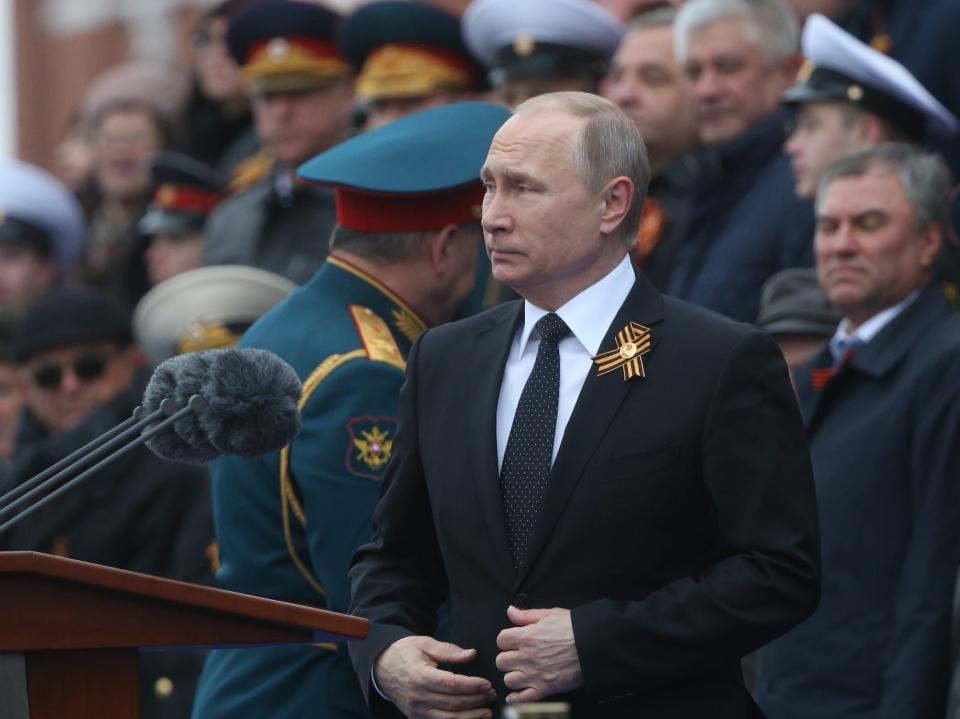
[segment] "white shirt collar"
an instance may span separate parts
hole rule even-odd
[[[842,319],[829,343],[832,351],[837,354],[836,350],[844,340],[855,338],[865,344],[870,342],[877,334],[901,313],[919,296],[920,291],[916,290],[899,303],[878,313],[863,323],[852,332],[847,332],[851,321],[847,318]]]
[[[629,256],[625,256],[615,268],[601,279],[571,299],[556,311],[570,329],[571,333],[591,356],[596,355],[609,327],[633,286],[636,278]],[[537,321],[546,315],[548,311],[524,300],[524,322],[520,337],[519,350],[523,355]]]

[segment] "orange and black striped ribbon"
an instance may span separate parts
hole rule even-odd
[[[636,376],[645,377],[645,369],[642,360],[642,356],[650,351],[652,344],[650,329],[632,321],[622,330],[617,333],[616,338],[617,348],[606,352],[602,352],[592,359],[598,366],[598,377],[618,369],[623,369],[624,381]]]
[[[849,361],[853,358],[854,348],[848,348],[834,365],[828,368],[815,369],[811,371],[811,385],[816,390],[823,390]]]

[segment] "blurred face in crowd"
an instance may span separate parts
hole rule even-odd
[[[133,346],[122,347],[112,341],[99,341],[72,344],[38,353],[27,361],[23,372],[27,393],[27,403],[34,416],[49,430],[60,433],[79,424],[97,408],[107,403],[132,385],[137,371],[144,361],[141,351]]]
[[[145,254],[149,282],[154,285],[184,272],[200,267],[203,250],[203,231],[177,234],[159,233],[152,237]]]
[[[212,17],[206,20],[194,36],[194,67],[198,83],[204,96],[216,102],[244,101],[245,95],[237,65],[228,51],[226,40],[228,21],[223,17]]]
[[[796,183],[796,194],[800,197],[809,199],[814,197],[824,171],[837,159],[843,155],[866,146],[866,141],[858,111],[842,107],[838,102],[804,103],[799,109],[796,128],[785,144],[785,149],[790,157],[792,169]]]
[[[263,146],[274,159],[282,165],[293,167],[304,162],[320,152],[333,146],[345,139],[349,124],[352,107],[353,87],[352,82],[342,81],[322,88],[299,91],[266,93],[253,97],[253,108],[257,132]]]
[[[598,83],[594,78],[586,76],[572,76],[563,78],[551,77],[539,78],[535,77],[527,78],[519,77],[508,80],[497,88],[500,103],[512,109],[527,99],[544,94],[562,91],[578,91],[596,93],[598,89]]]
[[[862,176],[838,178],[828,186],[818,202],[815,247],[818,278],[832,304],[856,327],[879,312],[898,303],[929,282],[942,239],[939,229],[932,227],[922,232],[917,229],[916,216],[896,173],[881,167],[873,167]]]
[[[587,187],[570,154],[586,121],[558,110],[531,110],[514,116],[496,133],[480,176],[486,189],[483,204],[482,223],[487,251],[491,261],[493,276],[542,308],[553,310],[610,271],[626,253],[626,244],[603,234],[614,232],[623,215],[611,220],[607,211],[624,198],[608,196],[609,184],[599,194]]]
[[[146,108],[130,107],[110,110],[101,118],[95,132],[95,175],[99,189],[106,198],[124,202],[136,202],[150,191],[150,180],[146,159],[148,155],[163,149],[163,140],[161,131],[154,116]]]
[[[658,26],[632,30],[621,43],[612,61],[611,73],[606,82],[604,95],[619,106],[634,120],[647,146],[654,169],[661,168],[694,145],[696,138],[696,125],[692,99],[686,79],[674,58],[671,26]]]
[[[53,260],[28,247],[10,243],[0,243],[0,306],[24,308],[52,289],[56,281],[56,268]]]
[[[17,367],[13,364],[0,361],[0,458],[8,458],[12,453],[18,425],[19,414],[24,400],[24,387]]]
[[[92,179],[95,156],[95,150],[91,130],[85,121],[77,118],[68,128],[63,138],[54,150],[54,160],[56,176],[71,190],[76,193],[87,189]]]
[[[746,131],[779,107],[781,94],[794,82],[796,70],[795,58],[769,61],[759,40],[754,37],[754,28],[748,16],[732,16],[718,19],[690,32],[687,41],[687,56],[684,68],[690,82],[695,104],[699,138],[704,145],[714,145],[730,140]]]

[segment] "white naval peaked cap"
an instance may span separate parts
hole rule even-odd
[[[802,52],[807,61],[798,78],[798,83],[784,94],[784,101],[795,103],[835,100],[846,100],[882,117],[910,134],[915,135],[925,127],[938,133],[950,135],[960,131],[960,121],[945,107],[898,61],[880,53],[851,35],[822,15],[813,13],[805,23],[802,35]]]
[[[34,165],[14,159],[0,161],[0,216],[11,217],[38,227],[49,235],[53,242],[53,249],[58,266],[63,271],[68,269],[79,259],[86,238],[86,221],[80,204],[68,188],[50,173]]]
[[[602,75],[626,32],[626,26],[602,7],[588,0],[474,0],[467,7],[462,19],[462,32],[468,48],[482,63],[508,78],[514,76],[558,76],[570,73],[571,69],[578,68]]]
[[[184,272],[156,285],[137,304],[133,317],[133,329],[137,341],[153,362],[160,362],[188,349],[210,349],[228,346],[254,322],[286,298],[298,285],[286,278],[258,268],[238,265],[204,267]]]

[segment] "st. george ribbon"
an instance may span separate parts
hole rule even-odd
[[[145,390],[143,401],[130,418],[0,497],[0,534],[115,460],[144,444],[161,458],[188,463],[204,463],[224,453],[234,453],[249,457],[278,450],[294,438],[301,428],[298,404],[303,388],[294,369],[276,355],[265,350],[246,348],[197,352],[174,357],[158,365]]]

